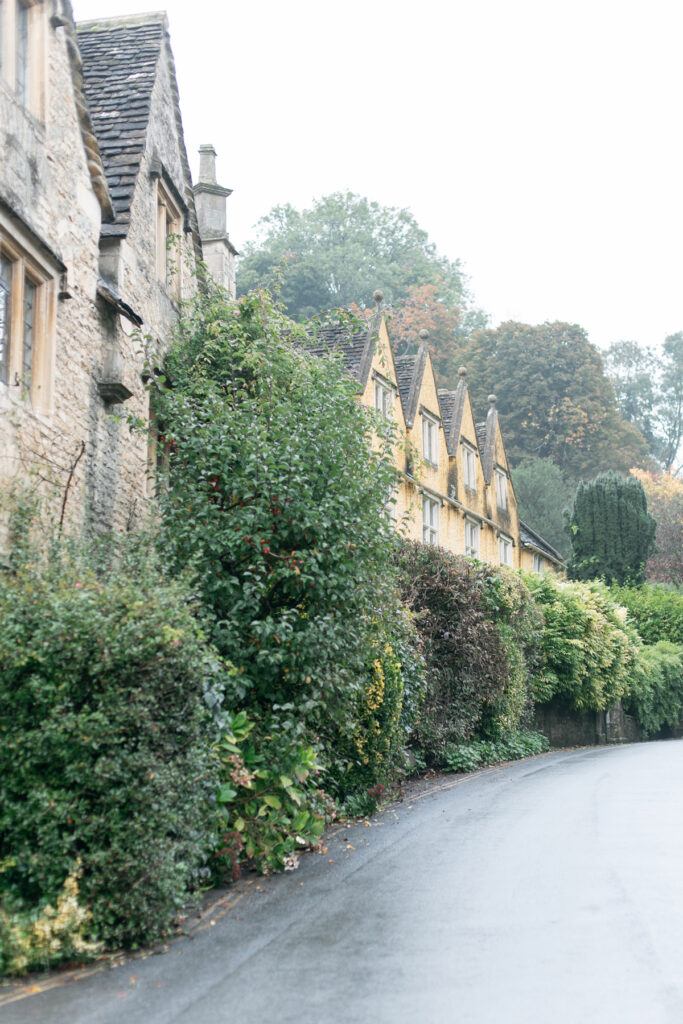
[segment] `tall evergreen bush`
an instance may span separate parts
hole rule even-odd
[[[572,546],[572,554],[568,568],[569,575],[577,580],[603,579],[608,583],[642,583],[644,576],[644,568],[653,545],[656,526],[654,519],[648,514],[646,495],[639,480],[610,472],[600,475],[588,483],[580,483],[577,489],[571,514],[567,516],[567,530]]]

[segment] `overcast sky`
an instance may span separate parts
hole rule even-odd
[[[625,338],[655,345],[683,326],[682,5],[679,0],[454,0],[450,1],[350,0],[335,5],[313,0],[214,0],[166,0],[187,145],[194,176],[199,144],[212,141],[218,152],[218,181],[235,190],[229,201],[229,232],[237,248],[253,235],[253,224],[277,202],[301,207],[334,190],[349,189],[386,205],[409,207],[443,254],[463,262],[476,302],[491,315],[492,324],[512,318],[531,323],[557,319],[581,324],[600,347]],[[150,0],[72,0],[77,20],[151,10]]]

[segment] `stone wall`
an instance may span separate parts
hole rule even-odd
[[[179,117],[171,50],[162,47],[153,95],[144,157],[138,178],[127,237],[117,242],[119,264],[116,282],[120,297],[144,320],[140,330],[98,295],[102,212],[88,164],[74,88],[72,28],[50,26],[46,19],[47,83],[45,124],[41,124],[21,106],[5,83],[0,82],[0,196],[9,218],[14,213],[53,254],[54,275],[49,283],[52,305],[51,324],[42,345],[47,359],[45,387],[28,397],[22,386],[0,386],[0,485],[18,477],[47,495],[54,519],[59,518],[67,480],[82,449],[69,490],[67,517],[75,526],[89,514],[98,530],[127,529],[146,514],[148,483],[148,447],[145,433],[130,433],[127,415],[148,422],[148,398],[142,377],[146,345],[160,358],[171,340],[179,308],[156,273],[157,183],[153,173],[159,162],[189,209],[178,267],[182,277],[181,294],[187,298],[194,287],[195,240],[193,199]],[[107,404],[98,387],[115,355],[119,359],[131,398],[122,405]],[[22,223],[17,222],[15,233],[21,241]],[[65,282],[55,268],[66,267]],[[7,217],[2,234],[8,237]]]
[[[552,747],[583,746],[610,743],[636,742],[641,740],[642,736],[633,718],[625,713],[620,701],[607,711],[582,714],[555,702],[545,705],[538,705],[535,710],[533,728],[547,737]]]

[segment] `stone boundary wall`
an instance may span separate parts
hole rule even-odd
[[[559,703],[553,702],[547,705],[536,706],[533,724],[533,728],[546,736],[552,747],[558,747],[609,744],[642,741],[643,737],[633,717],[625,713],[622,704],[618,702],[606,711],[581,714]]]

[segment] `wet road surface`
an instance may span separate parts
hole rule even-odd
[[[233,907],[218,906],[194,939],[172,943],[167,954],[132,962],[0,1007],[1,1024],[257,1024],[317,1021],[339,1024],[570,1024],[681,1024],[683,1020],[683,740],[556,753],[460,779],[378,816],[371,825],[339,829],[328,843],[328,854],[306,856],[299,871],[243,886]]]

